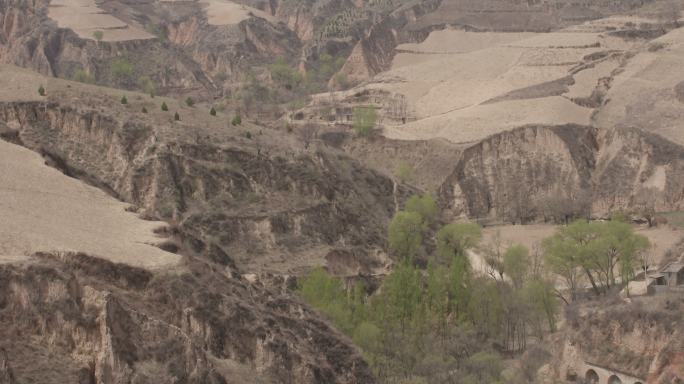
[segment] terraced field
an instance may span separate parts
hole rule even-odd
[[[137,26],[131,25],[107,13],[98,6],[94,0],[51,0],[48,15],[51,19],[55,20],[60,28],[67,28],[73,30],[80,38],[95,40],[95,32],[98,31],[102,33],[102,41],[119,41],[149,39],[156,37]]]
[[[458,143],[475,141],[501,131],[529,124],[572,124],[590,125],[593,109],[590,99],[600,80],[610,76],[621,64],[621,59],[625,52],[636,47],[639,43],[614,37],[608,31],[616,30],[626,22],[624,18],[598,20],[552,33],[512,32],[473,32],[451,29],[432,32],[423,43],[400,45],[391,70],[376,77],[368,86],[405,95],[415,118],[409,124],[385,126],[385,135],[391,138],[415,140],[439,137]]]

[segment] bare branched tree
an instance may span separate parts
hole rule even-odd
[[[308,149],[312,141],[317,137],[319,129],[318,125],[311,123],[305,123],[298,131],[298,135],[304,144],[305,148]]]
[[[634,204],[636,213],[645,219],[648,223],[649,227],[651,227],[655,224],[656,212],[656,201],[659,195],[659,191],[654,188],[646,188],[640,190],[636,195]]]

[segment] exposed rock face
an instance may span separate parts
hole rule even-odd
[[[440,196],[447,208],[451,210],[453,215],[465,214],[470,217],[484,218],[490,216],[507,217],[507,210],[527,211],[531,218],[540,214],[542,207],[537,205],[541,198],[559,190],[570,195],[588,188],[591,171],[595,165],[595,153],[597,145],[591,128],[578,126],[544,127],[530,126],[493,136],[465,150],[453,173],[449,176],[440,189]]]
[[[10,362],[16,364],[17,382],[52,383],[56,382],[92,384],[172,382],[202,383],[257,383],[259,379],[280,383],[374,383],[359,354],[340,336],[317,316],[295,301],[226,273],[215,265],[190,259],[182,271],[156,274],[96,259],[80,254],[39,255],[23,265],[0,265],[0,287],[3,293],[0,303],[0,347],[13,351]],[[14,376],[8,366],[8,356],[3,353],[0,357],[0,382],[11,384]]]
[[[208,24],[204,16],[192,16],[168,24],[166,27],[169,40],[183,49],[193,61],[197,63],[203,72],[214,79],[217,84],[225,80],[238,81],[243,72],[255,66],[263,65],[278,57],[296,57],[302,44],[292,31],[280,24],[272,24],[261,18],[249,18],[236,25],[214,26]]]
[[[355,45],[349,57],[339,73],[354,81],[366,80],[375,75],[390,68],[395,54],[395,49],[398,44],[423,40],[428,34],[419,29],[413,29],[411,23],[415,21],[418,16],[432,11],[439,5],[440,1],[425,1],[382,16],[379,21],[374,23]]]
[[[386,223],[396,210],[396,200],[403,200],[410,191],[404,187],[397,189],[390,179],[338,153],[323,150],[286,158],[276,148],[260,147],[254,142],[219,145],[190,136],[186,138],[166,139],[162,130],[120,117],[119,121],[108,115],[57,104],[17,103],[0,106],[0,119],[17,128],[19,140],[26,146],[40,152],[69,174],[92,183],[137,206],[143,211],[154,216],[177,221],[184,235],[201,242],[194,248],[197,253],[209,252],[212,259],[221,263],[227,252],[250,269],[263,267],[264,257],[276,257],[286,265],[289,258],[300,260],[286,268],[310,267],[311,258],[321,260],[329,250],[336,248],[355,248],[374,253],[384,248]]]
[[[58,29],[53,21],[46,16],[48,1],[27,2],[11,0],[2,0],[0,4],[0,62],[12,64],[31,69],[45,75],[70,79],[77,70],[83,70],[98,79],[100,83],[131,89],[140,87],[137,82],[140,76],[149,76],[163,90],[171,90],[181,87],[191,89],[201,88],[210,91],[214,91],[214,85],[199,68],[198,64],[187,59],[182,53],[169,51],[158,39],[100,43],[90,40],[80,39],[73,31],[66,29]],[[120,78],[113,76],[111,68],[112,62],[121,58],[135,64],[133,75]]]
[[[94,76],[99,84],[131,89],[139,88],[138,80],[142,75],[152,79],[162,94],[192,93],[205,97],[214,96],[242,81],[247,71],[259,73],[277,57],[300,58],[303,66],[315,66],[320,54],[327,53],[337,57],[344,57],[353,52],[342,72],[353,80],[365,79],[389,67],[397,44],[427,37],[421,30],[404,30],[407,25],[418,17],[435,9],[440,0],[430,0],[409,6],[391,2],[336,1],[294,2],[277,1],[248,3],[273,15],[273,19],[252,16],[235,24],[211,25],[199,2],[105,2],[99,5],[102,9],[121,20],[134,21],[136,25],[154,32],[159,38],[113,42],[99,42],[79,37],[71,30],[57,28],[56,22],[47,17],[49,0],[28,3],[17,0],[1,0],[0,5],[0,61],[32,69],[46,75],[71,79],[78,69]],[[113,75],[110,67],[114,61],[122,58],[132,63],[135,73],[127,78],[119,78]]]
[[[569,379],[573,377],[583,381],[585,372],[579,371],[585,362],[621,372],[637,378],[645,379],[647,383],[673,383],[684,378],[680,363],[684,357],[682,348],[681,299],[675,294],[649,299],[647,303],[636,300],[630,303],[612,303],[608,305],[603,304],[601,309],[593,308],[580,315],[575,314],[568,319],[568,324],[562,332],[556,335],[554,342],[549,344],[554,346],[554,356],[551,366],[556,379]]]
[[[302,42],[325,45],[325,38],[321,34],[321,29],[328,25],[336,17],[352,9],[361,8],[363,1],[343,0],[329,0],[307,1],[300,2],[296,1],[278,0],[272,0],[271,5],[272,13],[286,24],[290,30],[294,31]],[[342,36],[328,36],[334,38],[344,37]],[[355,22],[355,20],[349,20],[348,21]]]
[[[617,129],[606,133],[601,139],[605,143],[600,151],[596,170],[593,176],[595,195],[594,209],[598,213],[602,213],[634,207],[636,203],[635,199],[644,189],[653,195],[657,211],[674,211],[684,209],[684,148],[657,135],[633,129]]]
[[[682,161],[684,148],[658,136],[634,129],[619,129],[603,132],[599,138],[594,128],[576,126],[536,127],[521,128],[493,136],[465,150],[454,171],[439,189],[440,198],[453,216],[464,215],[476,218],[495,218],[532,220],[544,217],[544,198],[560,194],[571,200],[591,198],[591,214],[596,217],[606,216],[612,211],[635,208],[638,204],[637,196],[645,191],[658,191],[654,197],[657,209],[661,211],[679,210],[684,206]],[[527,215],[521,218],[518,211]],[[591,195],[582,197],[585,192]]]

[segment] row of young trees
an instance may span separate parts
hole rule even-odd
[[[513,353],[524,349],[530,335],[542,337],[545,330],[554,329],[557,305],[553,290],[539,270],[532,271],[529,251],[521,246],[512,246],[503,253],[500,279],[473,274],[468,253],[482,238],[480,227],[473,223],[453,223],[438,227],[438,207],[430,195],[417,196],[408,199],[404,209],[395,215],[388,228],[388,243],[390,252],[399,261],[391,274],[387,276],[378,290],[370,295],[361,283],[348,286],[319,268],[300,281],[299,292],[305,301],[328,316],[337,327],[354,339],[382,383],[484,383],[517,382],[504,373],[500,353]],[[426,257],[427,268],[417,266]]]

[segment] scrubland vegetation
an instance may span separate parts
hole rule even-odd
[[[514,244],[504,248],[496,240],[486,246],[480,245],[482,234],[478,224],[467,222],[457,222],[440,226],[437,203],[430,195],[415,195],[408,199],[403,210],[396,213],[388,227],[388,250],[397,263],[376,291],[371,291],[362,283],[346,282],[318,268],[300,281],[298,291],[305,301],[328,317],[334,325],[354,340],[382,383],[518,383],[530,382],[521,367],[505,369],[504,359],[523,353],[556,330],[561,306],[578,299],[578,291],[588,288],[596,295],[603,295],[633,278],[635,269],[647,262],[641,257],[649,242],[645,237],[634,233],[631,225],[618,218],[605,222],[576,221],[562,227],[532,252],[523,245]],[[472,264],[473,254],[482,253],[487,270],[478,272]]]
[[[322,269],[316,269],[300,282],[299,292],[304,300],[323,313],[341,330],[354,339],[381,382],[422,383],[485,383],[510,382],[504,378],[502,357],[525,349],[529,335],[541,339],[546,331],[555,329],[555,319],[558,303],[548,280],[541,269],[530,268],[535,264],[528,250],[522,246],[512,246],[503,253],[503,265],[509,279],[479,276],[473,271],[468,254],[481,240],[481,228],[475,223],[451,223],[437,229],[437,205],[430,195],[410,197],[404,210],[397,213],[388,228],[389,249],[398,261],[391,274],[386,277],[378,290],[370,294],[362,283],[347,285],[340,279],[329,275]],[[425,258],[428,265],[419,266]]]

